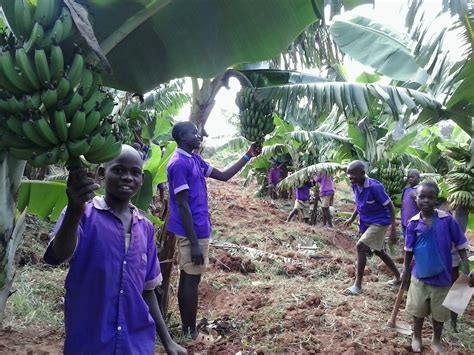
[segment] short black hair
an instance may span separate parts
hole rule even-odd
[[[437,197],[439,194],[439,188],[436,182],[431,180],[427,180],[422,182],[418,185],[417,192],[419,188],[420,189],[424,186],[434,189],[436,192]]]
[[[179,122],[174,125],[171,133],[174,140],[178,143],[180,143],[181,138],[180,137],[187,129],[196,127],[192,122],[186,121],[184,122]]]
[[[407,172],[407,176],[408,176],[413,173],[417,175],[419,178],[420,176],[420,172],[416,169],[409,169]]]
[[[363,161],[359,160],[354,160],[348,165],[347,170],[352,170],[354,169],[359,170],[365,172],[366,172],[366,165]]]

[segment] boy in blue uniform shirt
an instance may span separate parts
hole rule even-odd
[[[420,183],[416,192],[416,201],[421,212],[412,217],[407,226],[405,245],[405,256],[402,280],[403,285],[407,286],[411,274],[412,280],[409,286],[406,311],[413,316],[414,324],[414,332],[412,340],[412,352],[422,352],[421,334],[424,318],[431,314],[433,326],[432,350],[436,354],[445,353],[441,344],[441,336],[444,322],[448,321],[451,313],[442,304],[451,286],[452,280],[452,249],[453,245],[458,252],[463,264],[463,273],[469,274],[466,248],[469,243],[455,220],[446,212],[435,209],[438,193],[438,188],[435,182],[428,181]],[[410,270],[413,258],[415,259],[414,267]]]
[[[391,224],[390,238],[393,243],[396,239],[396,230],[394,206],[381,183],[374,179],[369,178],[365,173],[365,164],[361,161],[356,160],[349,164],[347,171],[348,176],[351,183],[355,198],[356,208],[351,218],[343,224],[348,228],[358,216],[360,221],[359,228],[362,235],[357,244],[357,270],[356,279],[354,285],[346,289],[346,293],[352,295],[357,295],[361,293],[362,289],[362,281],[367,259],[367,254],[372,248],[377,256],[387,265],[394,275],[394,279],[389,282],[394,286],[400,283],[400,275],[393,261],[390,257],[383,249],[385,234]]]

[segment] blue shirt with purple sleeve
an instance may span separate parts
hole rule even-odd
[[[183,226],[176,199],[176,194],[184,190],[188,190],[189,197],[188,201],[192,216],[194,228],[198,239],[209,239],[211,232],[211,225],[209,216],[206,177],[209,177],[212,172],[213,168],[198,155],[194,154],[190,154],[182,149],[178,148],[168,164],[167,171],[169,190],[170,215],[167,227],[168,231],[180,237],[186,237],[186,233]]]
[[[451,278],[452,262],[452,250],[453,244],[457,251],[464,249],[468,246],[468,242],[457,223],[449,213],[441,210],[434,210],[437,215],[437,219],[435,231],[435,236],[440,257],[444,265],[444,271],[437,275],[421,279],[420,280],[428,285],[442,287],[450,286],[452,282]],[[429,228],[422,218],[420,212],[410,219],[408,223],[404,249],[407,251],[413,251],[417,237],[428,230]],[[412,271],[412,277],[416,277],[416,259]]]
[[[407,226],[410,219],[415,215],[420,212],[420,210],[417,205],[413,197],[415,195],[417,187],[407,187],[403,190],[402,195],[401,218],[401,223],[403,227]]]
[[[134,206],[130,205],[132,216],[130,243],[127,249],[125,232],[121,220],[111,212],[103,197],[95,197],[92,201],[86,204],[85,211],[81,218],[77,233],[77,244],[73,254],[69,260],[69,271],[65,281],[65,335],[64,354],[151,354],[154,350],[156,335],[155,323],[142,296],[143,290],[152,290],[161,283],[161,273],[155,245],[153,225]],[[59,265],[50,241],[43,260],[50,265]],[[52,241],[64,218],[64,211],[55,225]]]
[[[391,220],[390,211],[388,206],[391,201],[389,197],[386,193],[382,184],[378,181],[367,176],[365,178],[364,184],[361,188],[358,184],[352,184],[352,188],[355,198],[356,207],[359,215],[360,224],[359,227],[361,233],[365,232],[369,225],[376,225],[385,226],[391,224]]]

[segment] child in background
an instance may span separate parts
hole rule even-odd
[[[143,183],[143,161],[139,153],[130,146],[124,145],[119,156],[98,169],[99,178],[105,183],[105,197],[94,197],[94,192],[99,187],[83,168],[70,170],[67,186],[68,205],[56,224],[51,241],[44,255],[45,262],[52,265],[69,262],[69,270],[65,283],[65,354],[105,354],[115,353],[136,354],[150,354],[154,352],[156,332],[160,337],[168,354],[185,354],[186,350],[172,340],[162,317],[154,290],[161,281],[161,273],[156,251],[153,226],[136,207],[130,204],[130,200]]]
[[[290,222],[294,218],[297,213],[301,216],[303,220],[306,218],[306,211],[309,207],[310,193],[311,184],[308,180],[302,186],[295,189],[295,202],[294,207],[287,218],[287,222]]]
[[[271,199],[277,199],[278,195],[276,186],[281,180],[281,166],[277,164],[279,163],[273,159],[272,164],[272,165],[268,172],[267,176],[268,188],[269,195]]]
[[[388,284],[397,286],[400,282],[400,275],[392,259],[383,249],[385,234],[391,224],[390,238],[392,242],[396,241],[396,231],[394,207],[392,202],[379,181],[368,177],[365,173],[365,164],[361,161],[357,160],[350,163],[347,169],[347,173],[352,186],[353,193],[355,198],[356,208],[351,218],[344,223],[344,227],[349,227],[355,220],[358,215],[360,220],[359,227],[360,233],[362,234],[357,244],[357,268],[356,279],[354,285],[346,289],[346,294],[351,295],[359,295],[362,291],[362,281],[367,260],[367,254],[372,248],[377,256],[383,261],[394,275],[394,278]]]
[[[401,217],[401,221],[402,227],[403,237],[406,238],[406,227],[410,219],[415,215],[420,212],[415,200],[416,196],[416,189],[419,183],[420,178],[420,174],[418,170],[414,169],[410,169],[407,174],[408,186],[404,188],[402,194]]]
[[[334,198],[334,184],[332,176],[325,174],[321,174],[316,177],[315,181],[320,184],[319,194],[321,201],[322,212],[323,226],[327,225],[332,228],[333,226],[332,221],[332,217],[330,212],[330,208],[333,204]]]
[[[463,273],[469,274],[466,247],[469,243],[455,220],[448,213],[435,209],[439,191],[436,183],[427,180],[418,186],[416,194],[416,201],[421,212],[411,218],[407,226],[405,244],[405,257],[402,278],[402,285],[407,286],[411,275],[412,279],[408,292],[406,311],[413,316],[414,324],[414,331],[411,348],[413,352],[421,352],[422,346],[421,334],[424,318],[431,314],[433,326],[432,349],[435,354],[445,353],[441,342],[443,324],[450,319],[450,311],[441,305],[451,287],[452,279],[452,258],[451,251],[454,244],[463,263]],[[413,258],[415,259],[413,268],[410,270]]]

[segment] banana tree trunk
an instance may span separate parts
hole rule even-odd
[[[193,96],[191,112],[189,121],[195,124],[203,137],[208,135],[204,128],[211,112],[215,105],[215,97],[220,89],[223,85],[222,80],[222,75],[221,75],[213,79],[203,79],[201,87],[199,86],[199,82],[197,78],[192,78],[192,82]]]
[[[16,216],[16,205],[18,192],[26,162],[17,160],[3,152],[0,155],[0,253],[0,325],[3,321],[5,311],[7,298],[9,297],[15,272],[14,258],[17,249],[21,241],[25,227],[25,220],[26,210],[20,215]]]

